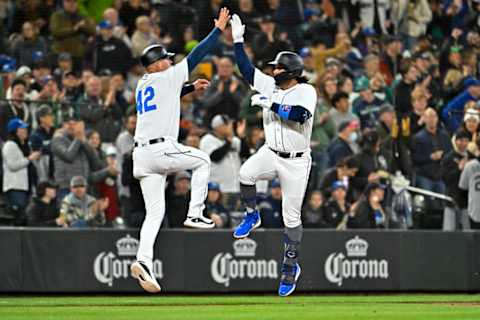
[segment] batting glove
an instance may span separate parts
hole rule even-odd
[[[256,94],[251,97],[251,106],[261,106],[259,107],[270,109],[272,104],[270,100],[267,96],[260,94]]]
[[[239,16],[235,14],[231,17],[230,23],[232,27],[232,35],[234,43],[243,43],[244,41],[245,25],[243,25],[241,20]]]

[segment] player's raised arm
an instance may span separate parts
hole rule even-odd
[[[234,43],[234,49],[236,61],[240,71],[243,77],[253,86],[254,80],[254,76],[255,68],[249,59],[244,49],[244,39],[245,27],[237,14],[234,14],[230,22],[232,27],[232,35]]]
[[[201,60],[214,48],[221,33],[225,28],[227,24],[230,19],[229,10],[226,8],[222,8],[217,19],[215,19],[215,26],[213,30],[197,45],[187,57],[188,68],[191,72]]]

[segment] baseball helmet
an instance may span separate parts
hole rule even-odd
[[[269,62],[268,65],[279,66],[285,69],[285,75],[289,79],[293,79],[301,76],[303,71],[304,66],[302,58],[297,54],[293,52],[287,51],[283,51],[278,53],[274,61]]]
[[[169,58],[170,60],[175,54],[167,51],[162,45],[156,44],[158,45],[153,45],[149,46],[143,50],[140,60],[142,64],[145,68],[159,60],[165,59]]]

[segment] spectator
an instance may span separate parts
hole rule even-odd
[[[356,156],[355,154],[356,161],[359,165],[359,170],[351,182],[359,194],[366,188],[369,183],[380,182],[379,171],[387,171],[385,158],[379,155],[380,149],[380,141],[378,133],[372,129],[368,131],[364,132],[361,143],[362,149]]]
[[[391,6],[391,1],[387,0],[357,0],[353,2],[359,4],[359,17],[362,21],[362,25],[366,27],[373,28],[377,34],[388,34],[388,30],[390,26],[390,18],[388,14]]]
[[[55,135],[51,142],[51,148],[54,160],[54,174],[55,180],[59,187],[57,198],[59,202],[70,192],[69,187],[73,176],[81,176],[88,179],[93,183],[103,180],[108,176],[108,171],[101,167],[101,164],[96,156],[94,151],[88,144],[86,138],[84,122],[71,118],[64,118],[61,134]]]
[[[25,225],[26,222],[25,209],[28,203],[29,193],[35,185],[35,173],[34,168],[31,162],[38,159],[42,153],[35,151],[31,152],[28,142],[28,128],[27,124],[18,118],[13,118],[8,122],[7,129],[9,136],[2,148],[3,170],[3,192],[6,198],[7,209],[15,216],[15,223],[18,225]]]
[[[330,119],[335,123],[335,129],[337,132],[339,127],[342,122],[356,121],[360,121],[358,117],[349,110],[351,110],[349,101],[349,97],[347,93],[341,91],[334,94],[332,101],[333,108],[330,109],[329,113]]]
[[[128,48],[132,48],[131,47],[132,44],[128,34],[126,33],[127,29],[124,25],[121,24],[118,11],[114,8],[109,7],[105,10],[103,15],[103,19],[109,21],[113,26],[113,36],[123,41]]]
[[[282,192],[279,180],[275,179],[270,182],[270,193],[264,200],[259,203],[258,208],[260,212],[261,218],[261,226],[264,228],[283,228],[282,207]]]
[[[8,134],[7,125],[11,119],[18,118],[28,125],[31,123],[31,115],[28,106],[24,101],[25,94],[26,90],[26,83],[22,80],[14,80],[11,86],[11,100],[7,102],[2,102],[0,105],[0,137],[4,142],[7,138]]]
[[[331,187],[335,181],[341,181],[345,187],[347,191],[347,201],[351,202],[355,200],[356,196],[355,191],[352,185],[352,180],[356,175],[359,168],[359,164],[354,156],[349,156],[337,162],[336,166],[328,170],[325,174],[321,182],[320,190],[322,190],[322,193],[325,199],[329,199],[331,195]]]
[[[176,174],[174,178],[173,190],[168,190],[171,192],[167,192],[166,201],[166,212],[168,220],[169,227],[174,228],[182,228],[188,212],[190,199],[190,174],[185,171]]]
[[[479,135],[480,129],[480,111],[476,108],[476,104],[473,102],[471,102],[473,108],[468,108],[468,103],[467,103],[462,130],[466,132],[470,137],[467,149],[469,153],[473,156],[477,154],[478,150],[476,146],[476,140]]]
[[[398,114],[403,116],[412,110],[411,101],[411,94],[415,87],[418,76],[418,71],[411,59],[405,59],[401,61],[399,70],[402,76],[402,80],[397,84],[395,88],[394,99],[394,105]]]
[[[453,150],[446,154],[441,161],[442,178],[446,185],[447,193],[455,202],[455,204],[447,202],[444,210],[443,221],[443,231],[455,231],[460,224],[464,230],[470,229],[470,225],[466,205],[466,201],[464,200],[463,193],[459,187],[459,182],[461,174],[468,160],[467,155],[467,146],[469,142],[469,134],[463,130],[459,130],[454,137]]]
[[[355,91],[359,92],[360,96],[353,102],[352,112],[360,119],[360,126],[363,130],[367,128],[374,128],[377,124],[377,120],[379,116],[379,112],[383,101],[376,97],[373,92],[370,88],[369,81],[366,77],[360,77],[355,82]]]
[[[212,80],[210,85],[204,94],[201,100],[203,106],[207,111],[206,123],[209,123],[214,116],[220,114],[225,114],[234,119],[238,119],[240,108],[240,103],[241,99],[245,93],[245,87],[233,73],[234,61],[229,57],[223,57],[218,60],[217,69],[217,73]]]
[[[133,173],[133,161],[131,152],[128,152],[123,155],[121,175],[121,182],[124,187],[128,188],[128,201],[125,199],[121,201],[123,209],[123,216],[128,227],[135,228],[140,228],[143,222],[146,213],[145,209],[145,205],[141,189],[139,180],[134,178]]]
[[[135,24],[136,28],[131,38],[132,42],[132,54],[134,58],[139,58],[144,49],[148,46],[159,42],[159,38],[154,34],[151,21],[149,17],[144,15],[136,17]]]
[[[242,158],[248,157],[250,153],[245,137],[245,122],[241,122],[236,131],[237,136],[235,135],[232,122],[228,116],[224,115],[216,115],[211,122],[212,132],[207,134],[200,139],[200,149],[209,155],[211,160],[210,181],[214,182],[219,184],[221,192],[228,198],[231,193],[240,193],[240,185],[238,173],[242,162]]]
[[[22,29],[22,33],[21,38],[17,40],[13,46],[13,55],[16,61],[17,65],[21,66],[25,65],[26,66],[32,67],[34,63],[34,55],[40,55],[43,57],[47,57],[47,47],[46,42],[43,37],[38,35],[38,28],[31,22],[28,21],[23,24]]]
[[[90,49],[90,53],[94,70],[97,74],[102,70],[109,70],[113,73],[119,73],[126,75],[131,65],[131,51],[125,44],[123,41],[113,36],[113,29],[114,27],[111,22],[107,20],[104,20],[98,25],[99,29],[99,34],[96,38]]]
[[[341,181],[335,181],[331,187],[331,196],[329,200],[323,205],[323,218],[325,222],[327,228],[344,229],[347,219],[350,208],[350,204],[347,202],[347,186]]]
[[[353,210],[349,216],[347,223],[347,227],[350,229],[363,228],[361,229],[378,228],[382,229],[387,227],[387,219],[385,211],[382,205],[385,193],[385,186],[377,183],[370,183],[365,190],[365,194],[359,201],[359,202],[353,205]]]
[[[63,74],[61,83],[62,85],[64,102],[69,103],[75,102],[79,97],[80,93],[79,82],[76,75],[72,70]],[[66,114],[73,117],[73,107],[68,108],[63,108],[68,111],[61,112],[61,114]],[[58,118],[58,123],[62,123],[61,115]]]
[[[480,207],[479,209],[480,201],[480,190],[478,186],[480,182],[480,165],[479,156],[477,153],[476,157],[467,163],[466,164],[461,174],[458,186],[461,190],[468,191],[468,213],[470,221],[470,225],[472,229],[480,229]],[[480,138],[477,138],[476,142],[479,149],[480,149]]]
[[[229,228],[229,214],[225,207],[222,204],[222,195],[219,184],[211,181],[208,185],[208,193],[205,206],[204,215],[214,221],[216,228]]]
[[[408,130],[403,130],[403,135],[414,136],[425,127],[424,118],[424,114],[427,109],[428,105],[428,99],[427,92],[422,87],[416,87],[411,94],[411,103],[413,108],[408,114],[408,122],[409,126]]]
[[[37,176],[39,181],[47,181],[53,178],[53,158],[50,145],[54,132],[54,120],[51,108],[47,105],[41,105],[36,112],[36,116],[38,125],[37,129],[33,131],[30,137],[30,143],[32,150],[41,152],[41,156],[32,163],[35,165]]]
[[[264,64],[274,60],[277,53],[281,51],[288,51],[292,49],[291,45],[285,37],[286,33],[280,34],[276,30],[276,26],[271,16],[263,16],[260,23],[260,28],[261,32],[254,37],[252,48],[255,53],[255,57],[259,63]]]
[[[142,0],[129,0],[123,4],[119,12],[120,19],[123,23],[126,29],[128,35],[130,36],[134,33],[136,24],[138,17],[143,16],[148,16],[150,12],[142,6]]]
[[[329,157],[329,163],[330,167],[334,166],[341,160],[351,155],[353,155],[358,148],[357,144],[358,137],[358,133],[357,131],[359,127],[358,122],[354,121],[345,121],[340,124],[338,128],[338,133],[336,138],[332,140],[327,149]]]
[[[120,106],[116,100],[116,89],[111,86],[104,101],[101,96],[102,90],[102,85],[100,79],[97,77],[92,77],[87,81],[85,95],[81,96],[78,101],[78,108],[77,112],[80,118],[85,122],[85,126],[87,130],[93,129],[99,132],[101,137],[104,142],[113,143],[115,139],[120,131],[122,123],[122,115],[123,113]]]
[[[87,180],[82,176],[73,176],[70,182],[70,193],[61,201],[60,218],[64,220],[69,227],[76,228],[99,227],[103,226],[105,222],[104,210],[109,206],[108,199],[101,199],[97,200],[92,196],[87,193]]]
[[[430,5],[427,0],[416,0],[412,1],[401,0],[397,1],[392,1],[393,6],[391,15],[394,23],[396,24],[395,29],[404,38],[406,45],[406,49],[410,49],[416,44],[416,40],[420,36],[424,35],[427,29],[427,25],[432,19],[432,12],[430,8]]]
[[[124,131],[120,133],[116,140],[115,146],[117,149],[117,159],[118,167],[120,168],[119,181],[123,181],[122,175],[122,171],[124,166],[123,163],[126,155],[131,154],[133,149],[134,139],[133,139],[135,131],[136,126],[137,118],[136,114],[129,114],[125,119],[124,125],[125,129]],[[128,183],[125,184],[117,182],[118,187],[118,191],[120,199],[120,203],[124,213],[128,210],[130,191],[128,187]]]
[[[324,220],[322,207],[323,203],[323,197],[320,191],[315,190],[311,192],[308,198],[308,201],[302,211],[302,224],[304,228],[325,228],[326,224]]]
[[[338,91],[337,84],[336,80],[332,77],[328,76],[328,77],[324,76],[326,77],[319,77],[316,84],[319,92],[319,104],[320,104],[328,108],[330,108],[333,106],[332,101],[333,97]]]
[[[379,68],[385,79],[386,85],[392,85],[395,76],[398,72],[399,67],[401,59],[402,43],[398,37],[392,36],[386,36],[383,41],[385,47],[381,59]]]
[[[101,150],[101,139],[99,133],[95,131],[90,131],[88,135],[87,134],[88,143],[95,153],[95,157],[99,160],[99,164],[102,171],[106,171],[108,176],[94,184],[95,190],[93,195],[99,198],[105,198],[109,200],[109,205],[105,212],[105,216],[108,222],[110,223],[119,216],[119,205],[117,188],[116,184],[116,180],[119,173],[116,161],[116,149],[112,146],[107,147],[105,152]]]
[[[50,19],[50,30],[53,37],[52,51],[56,54],[67,52],[71,54],[74,60],[74,64],[76,68],[80,68],[82,60],[84,56],[86,48],[87,38],[95,34],[95,25],[92,19],[80,16],[78,12],[77,0],[63,0],[63,10],[59,10],[53,13]]]
[[[58,67],[54,70],[53,74],[58,85],[59,83],[60,85],[63,75],[69,72],[73,72],[73,62],[71,54],[65,52],[58,54]]]
[[[421,188],[432,191],[444,194],[446,191],[445,183],[441,180],[441,168],[440,163],[442,159],[452,148],[449,136],[439,125],[438,120],[438,115],[434,109],[428,108],[424,114],[425,127],[413,137],[412,150],[412,159],[414,168],[416,175],[416,185]]]
[[[327,150],[329,143],[335,136],[336,130],[336,126],[329,113],[329,109],[324,105],[317,103],[314,119],[311,139],[312,157],[313,162],[312,163],[311,175],[310,180],[313,186],[318,186],[325,172],[329,165],[329,158]]]
[[[43,181],[38,184],[36,190],[36,197],[33,198],[26,210],[28,221],[27,225],[34,227],[66,227],[67,225],[64,218],[59,216],[59,211],[55,201],[56,197],[56,190],[57,186],[48,181]]]
[[[480,80],[470,79],[465,82],[466,89],[446,105],[442,112],[442,118],[446,123],[448,128],[451,132],[455,132],[461,124],[464,116],[463,111],[466,103],[472,100],[477,102],[480,98]]]

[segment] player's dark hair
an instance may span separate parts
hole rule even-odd
[[[309,79],[305,76],[299,76],[301,77],[297,77],[296,79],[298,83],[308,83],[309,81]]]

